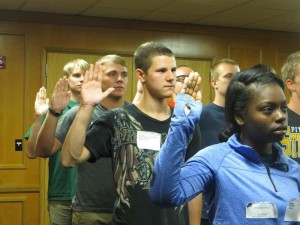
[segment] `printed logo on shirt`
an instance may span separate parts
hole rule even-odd
[[[285,136],[281,142],[281,146],[283,147],[284,154],[289,157],[293,159],[299,159],[300,161],[300,127],[298,127],[288,126],[287,131]]]

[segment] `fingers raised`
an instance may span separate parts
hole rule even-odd
[[[181,92],[182,93],[187,95],[195,100],[201,100],[201,94],[200,89],[201,79],[200,75],[196,72],[192,72],[189,76],[185,78],[184,83],[182,87]]]

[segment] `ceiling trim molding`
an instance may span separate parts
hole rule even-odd
[[[300,34],[288,32],[270,31],[248,29],[234,28],[212,26],[184,24],[161,22],[155,22],[123,19],[109,18],[85,16],[78,16],[60,14],[33,12],[6,10],[0,10],[0,21],[26,22],[35,23],[53,24],[64,25],[79,26],[102,27],[126,29],[145,30],[169,32],[197,34],[215,36],[234,37],[232,38],[240,37],[268,39],[277,39],[279,40],[283,37],[295,38],[295,39],[299,40]]]

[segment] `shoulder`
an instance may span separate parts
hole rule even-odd
[[[196,155],[200,156],[206,159],[212,163],[213,163],[219,160],[222,160],[233,152],[233,150],[227,142],[223,142],[223,143],[214,144],[204,148],[197,153]]]
[[[225,143],[220,143],[212,145],[209,146],[204,148],[199,151],[192,157],[187,161],[191,160],[195,162],[200,163],[207,166],[207,167],[216,172],[222,167],[228,167],[232,160],[231,159],[235,156],[234,151],[229,145],[226,141]]]
[[[121,118],[125,116],[126,116],[127,113],[125,109],[121,108],[113,108],[115,109],[110,109],[105,111],[99,110],[98,111],[93,113],[97,113],[98,117],[97,118],[93,123],[93,125],[97,125],[103,123],[113,123],[118,119],[116,118]]]

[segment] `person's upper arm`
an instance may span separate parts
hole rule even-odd
[[[111,149],[112,145],[111,141],[113,133],[112,123],[110,123],[109,118],[105,116],[104,116],[97,120],[95,121],[87,132],[86,137],[85,144],[84,144],[86,149],[90,152],[90,157],[88,161],[93,162],[102,157],[111,157],[112,153]]]
[[[65,114],[62,117],[59,121],[57,127],[56,131],[55,136],[61,143],[63,143],[70,128],[76,116],[76,112],[78,111],[78,107],[76,106],[71,109]]]

